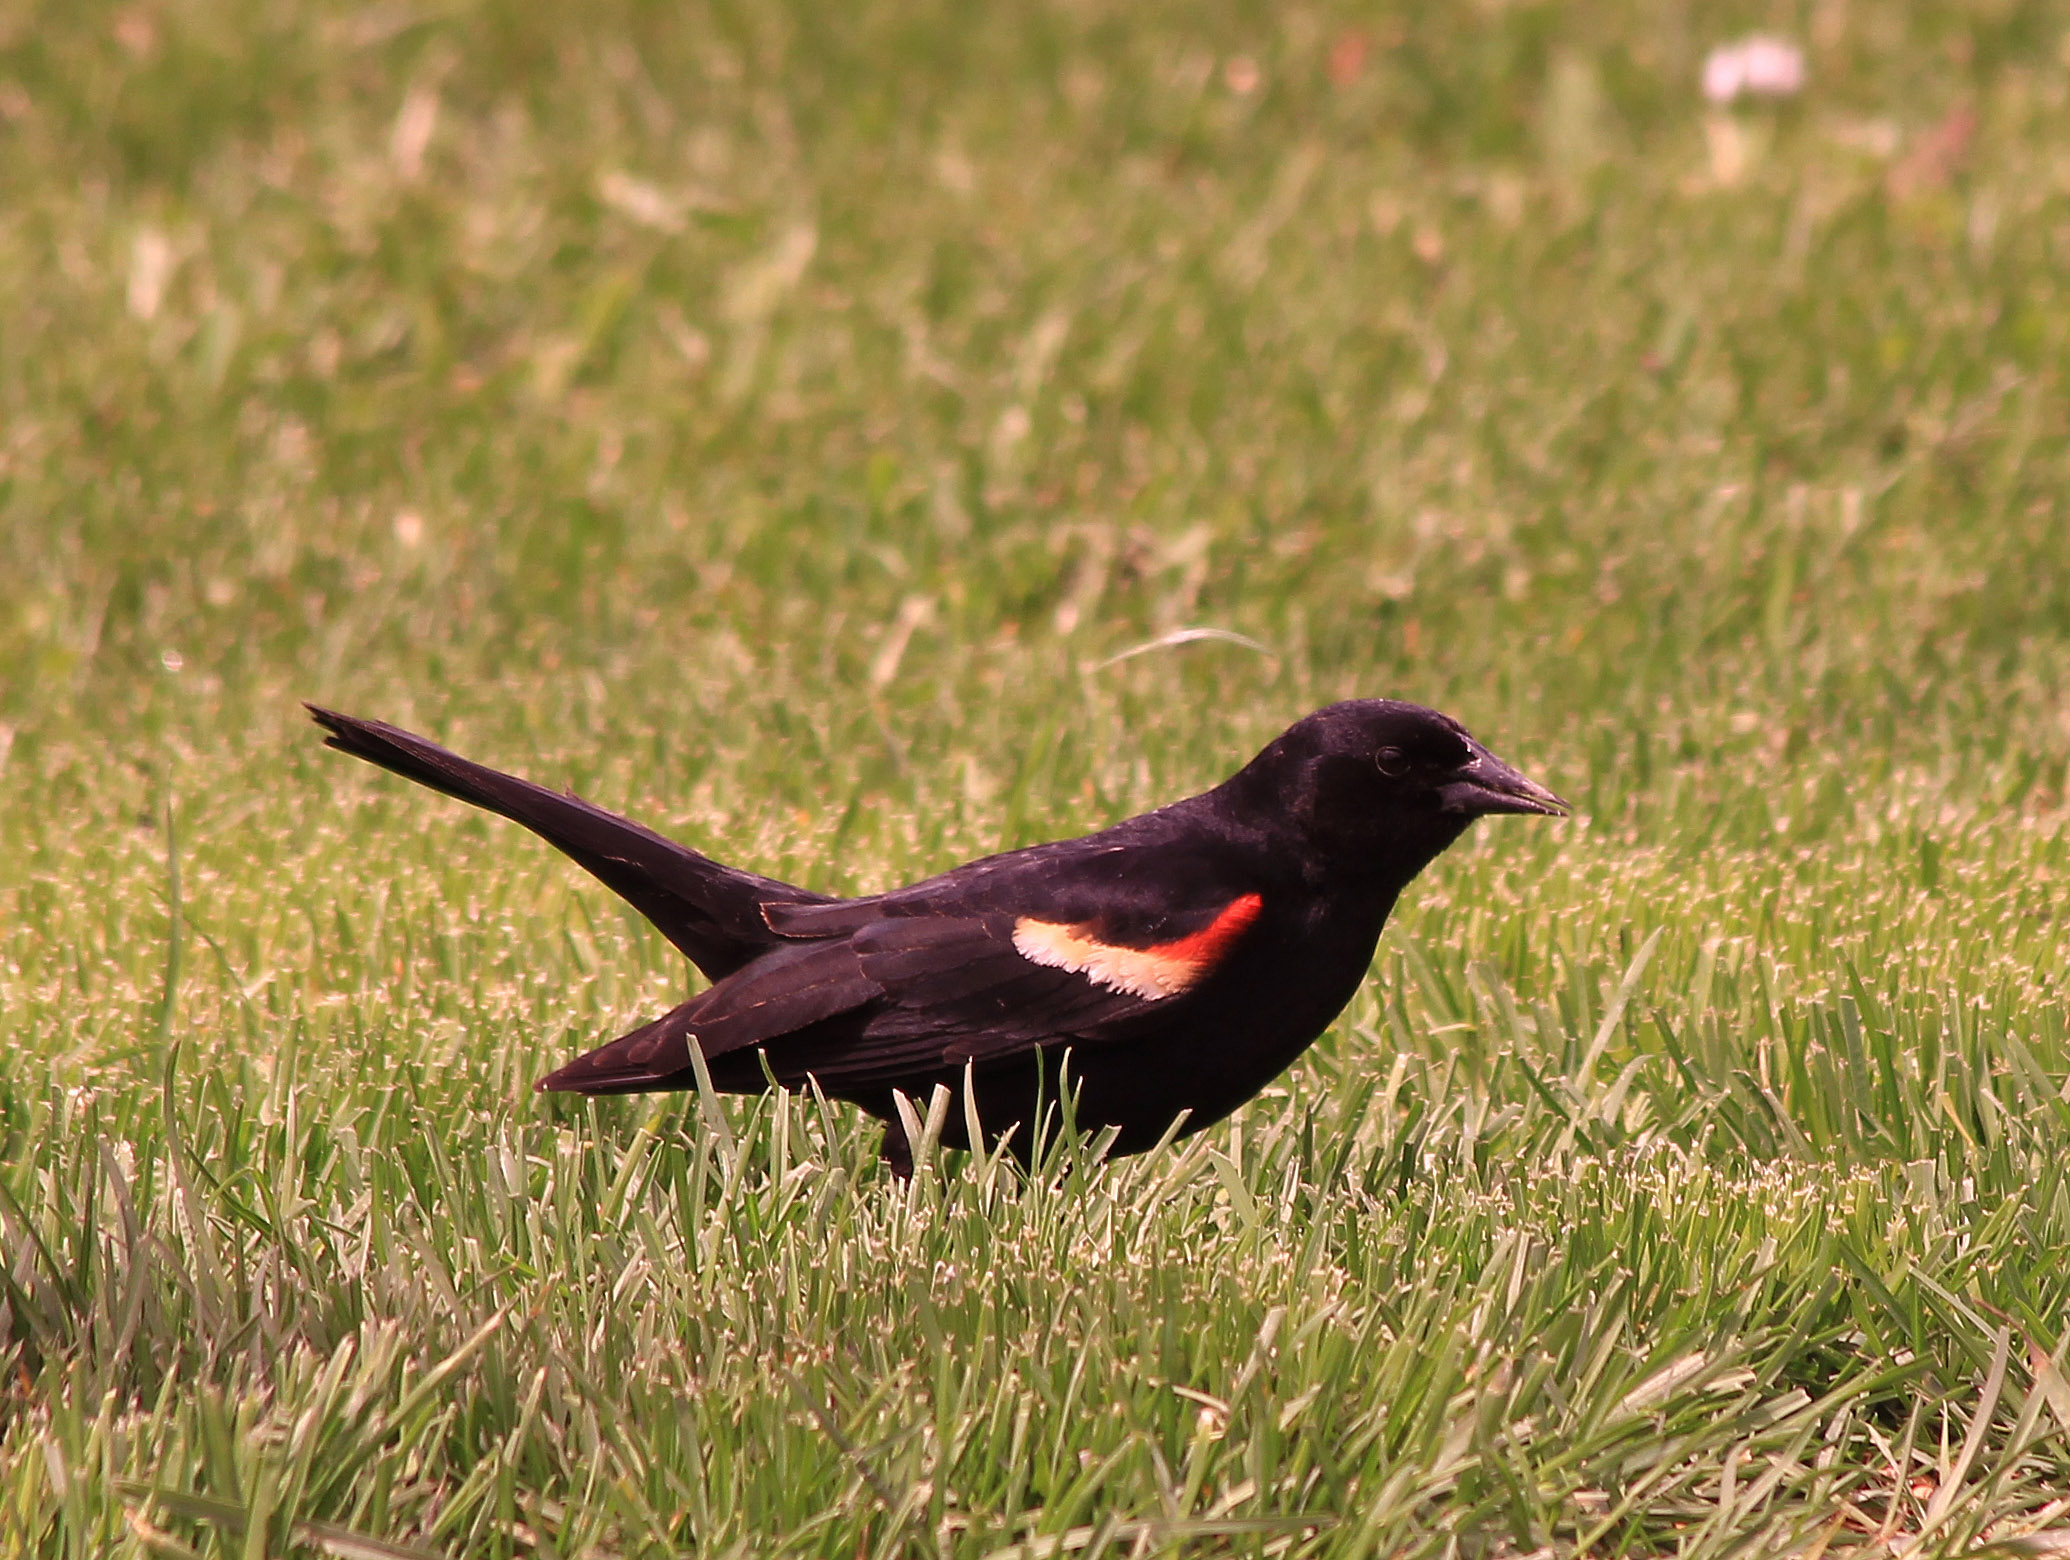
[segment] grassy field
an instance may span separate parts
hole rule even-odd
[[[1606,1556],[2060,1552],[2070,1480],[2070,395],[2070,15],[2060,3],[1067,5],[383,3],[7,3],[0,34],[0,1556]],[[1354,1007],[1279,1088],[1173,1153],[1037,1176],[953,1156],[899,1188],[855,1113],[811,1101],[541,1100],[532,1078],[674,1001],[689,973],[655,934],[535,840],[320,749],[298,699],[384,717],[637,815],[725,858],[832,891],[891,886],[987,849],[1085,830],[1217,780],[1293,716],[1355,692],[1435,703],[1579,805],[1572,821],[1486,823],[1411,890]],[[1761,25],[1805,44],[1802,97],[1720,113],[1696,89],[1705,50]],[[1117,655],[1196,626],[1256,641],[1203,640]]]

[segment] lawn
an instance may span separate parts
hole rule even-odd
[[[0,33],[0,1556],[1531,1556],[2058,1554],[2070,1516],[2070,297],[2070,16],[2059,3],[1572,4],[612,3],[12,0]],[[475,757],[620,807],[723,858],[833,892],[889,887],[998,847],[1087,830],[1217,781],[1299,713],[1353,693],[1433,703],[1577,804],[1570,821],[1490,819],[1411,887],[1357,1001],[1310,1055],[1235,1119],[1163,1153],[1104,1164],[1067,1146],[1042,1174],[946,1154],[901,1188],[856,1112],[813,1100],[541,1099],[532,1079],[678,1000],[692,976],[658,935],[535,839],[321,749],[301,698],[414,726]],[[1698,90],[1706,51],[1761,26],[1805,48],[1802,94],[1718,110]]]

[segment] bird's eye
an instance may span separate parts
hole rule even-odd
[[[1376,766],[1383,775],[1391,778],[1400,777],[1407,771],[1408,761],[1400,749],[1392,746],[1387,746],[1379,749],[1375,757]]]

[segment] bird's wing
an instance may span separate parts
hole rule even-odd
[[[1265,911],[1264,894],[1247,885],[1245,872],[1201,836],[1184,813],[1169,808],[1091,836],[983,858],[908,888],[863,899],[809,903],[771,898],[758,909],[777,946],[663,1018],[569,1064],[540,1087],[610,1093],[688,1085],[692,1035],[719,1087],[759,1088],[763,1058],[780,1083],[801,1085],[809,1075],[834,1094],[907,1082],[1057,1044],[1106,1044],[1191,1008]]]
[[[855,949],[843,939],[780,946],[656,1020],[578,1058],[538,1082],[539,1090],[607,1094],[687,1087],[695,1077],[688,1047],[694,1037],[721,1087],[759,1088],[760,1070],[751,1053],[758,1045],[776,1047],[794,1037],[808,1042],[832,1022],[870,1006],[882,991],[863,971]],[[719,1066],[733,1057],[742,1065]]]
[[[811,1074],[832,1092],[888,1083],[1059,1044],[1097,1044],[1126,1037],[1142,1023],[1182,1012],[1250,931],[1264,909],[1260,894],[1233,893],[1165,915],[1163,932],[1152,936],[1111,928],[1098,916],[1064,920],[1054,911],[881,915],[834,945],[852,949],[858,970],[879,994],[856,1024],[766,1043],[773,1070],[786,1082]]]
[[[1223,891],[1183,906],[1162,906],[1149,931],[1123,908],[1067,919],[1052,885],[1023,913],[955,902],[931,914],[924,898],[890,914],[880,901],[869,915],[828,916],[830,936],[791,940],[652,1023],[577,1059],[540,1082],[541,1089],[613,1094],[689,1086],[693,1037],[719,1087],[759,1088],[763,1055],[779,1082],[802,1085],[809,1075],[832,1094],[897,1084],[1058,1044],[1098,1044],[1127,1037],[1140,1023],[1184,1012],[1250,932],[1265,907],[1260,893]]]

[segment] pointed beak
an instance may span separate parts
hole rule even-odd
[[[1549,790],[1530,779],[1475,744],[1473,757],[1438,789],[1442,811],[1475,817],[1490,814],[1505,813],[1565,816],[1570,806]]]

